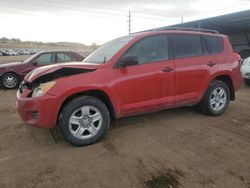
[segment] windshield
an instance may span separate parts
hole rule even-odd
[[[83,62],[90,63],[100,64],[104,63],[109,60],[124,46],[135,37],[131,36],[127,36],[125,37],[119,38],[106,43],[102,46],[89,55]]]

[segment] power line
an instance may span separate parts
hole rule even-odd
[[[131,11],[129,11],[128,20],[128,31],[130,35],[131,33]]]

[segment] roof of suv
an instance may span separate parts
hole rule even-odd
[[[226,37],[226,35],[220,34],[218,31],[214,30],[201,29],[193,28],[182,28],[168,27],[170,28],[156,29],[148,30],[140,32],[130,34],[133,36],[145,35],[149,35],[163,33],[177,33],[194,34],[210,35],[215,36]]]

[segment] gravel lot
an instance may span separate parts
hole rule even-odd
[[[186,107],[145,115],[121,119],[115,122],[112,126],[104,140],[94,145],[80,148],[71,146],[58,135],[54,138],[48,129],[41,129],[25,125],[18,116],[15,107],[15,90],[0,90],[0,188],[15,187],[21,188],[34,187],[108,187],[182,187],[215,187],[250,188],[250,87],[243,86],[241,90],[237,92],[236,101],[231,103],[226,113],[219,117],[208,117],[201,114],[194,109]]]

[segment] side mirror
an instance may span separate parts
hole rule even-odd
[[[38,65],[37,61],[32,62],[33,65],[36,66]]]
[[[123,57],[119,62],[119,67],[124,67],[128,66],[137,65],[138,63],[138,57],[135,55],[130,55]]]

